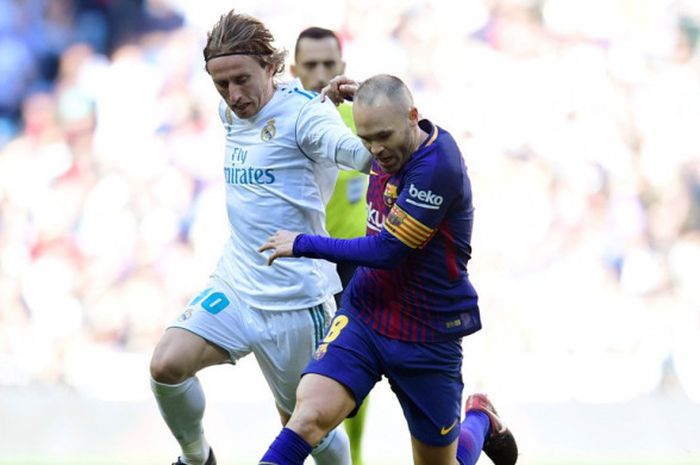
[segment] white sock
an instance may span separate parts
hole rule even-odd
[[[151,388],[154,394],[163,418],[182,449],[181,461],[189,465],[203,465],[209,456],[209,446],[203,434],[202,422],[205,406],[205,399],[203,390],[197,377],[192,377],[179,384],[175,385],[163,384],[151,379]]]
[[[352,465],[349,441],[348,435],[340,425],[322,439],[320,443],[312,450],[311,454],[315,461],[316,465]]]

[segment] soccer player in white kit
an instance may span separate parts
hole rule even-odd
[[[201,422],[205,403],[203,390],[195,374],[201,369],[215,364],[232,363],[253,352],[272,391],[283,425],[288,420],[295,404],[295,393],[301,372],[312,355],[335,308],[333,296],[341,287],[332,263],[311,259],[280,261],[276,267],[268,267],[266,258],[256,251],[271,235],[281,228],[324,235],[325,205],[333,190],[338,166],[369,171],[370,154],[345,125],[331,102],[322,103],[315,94],[304,90],[299,81],[278,84],[274,78],[283,71],[285,53],[273,48],[273,36],[259,20],[232,11],[221,18],[209,33],[204,51],[206,69],[222,99],[218,113],[226,131],[226,148],[223,168],[230,233],[217,267],[202,290],[164,333],[153,354],[150,367],[152,388],[163,418],[183,450],[175,465],[216,465],[216,459],[204,436]],[[350,465],[350,455],[347,436],[341,428],[333,431],[316,446],[313,455],[317,465]]]

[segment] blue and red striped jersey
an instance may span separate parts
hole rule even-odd
[[[348,240],[334,239],[304,235],[298,237],[294,245],[294,254],[328,259],[334,261],[349,261],[360,265],[344,293],[341,307],[355,314],[376,331],[388,337],[405,341],[428,342],[450,340],[475,332],[481,328],[477,294],[468,277],[467,263],[471,255],[471,236],[473,224],[473,211],[471,185],[461,153],[451,134],[423,119],[419,124],[430,136],[411,156],[401,169],[394,173],[385,173],[375,161],[372,166],[367,196],[368,216],[366,237]]]

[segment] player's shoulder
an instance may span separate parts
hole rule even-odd
[[[292,102],[303,105],[317,97],[318,93],[316,92],[304,89],[301,83],[298,79],[296,79],[278,84],[276,92],[279,94],[282,100],[288,103]]]
[[[421,127],[428,135],[423,145],[412,158],[407,168],[407,174],[411,177],[430,179],[440,183],[459,182],[464,168],[464,164],[461,153],[454,140],[448,132],[426,120],[421,120]]]
[[[325,121],[330,117],[337,117],[337,112],[334,105],[328,100],[321,102],[317,92],[304,89],[299,79],[279,84],[278,83],[276,99],[277,103],[286,112],[292,114],[296,114],[298,119],[306,122],[310,121],[319,122]]]
[[[431,163],[444,168],[451,166],[456,169],[462,164],[463,158],[460,150],[454,138],[449,132],[436,125],[429,123],[430,132],[428,132],[428,136],[425,143],[423,152],[427,163]]]

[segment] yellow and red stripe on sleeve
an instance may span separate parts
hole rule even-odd
[[[407,246],[414,249],[423,247],[432,237],[437,229],[432,229],[417,220],[397,205],[394,205],[390,211],[388,216],[383,225],[387,231]]]

